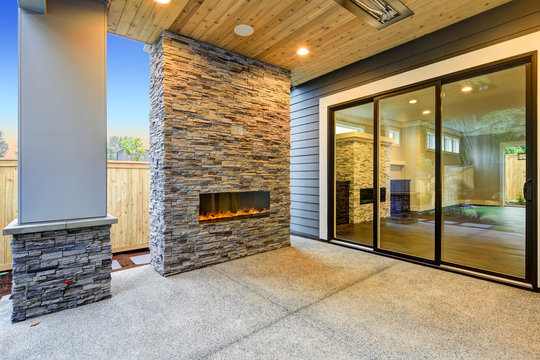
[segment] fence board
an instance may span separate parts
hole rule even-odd
[[[150,195],[149,186],[150,180],[149,163],[139,162],[107,161],[107,212],[118,218],[119,222],[111,227],[111,243],[113,252],[117,252],[148,247],[149,237],[149,209]],[[0,229],[6,226],[17,217],[17,160],[0,160],[0,198],[2,202],[0,206]],[[10,269],[12,260],[10,244],[11,236],[0,236],[0,270]]]
[[[505,199],[508,203],[512,201],[516,202],[519,196],[523,196],[523,186],[526,180],[526,162],[524,157],[521,161],[518,154],[510,154],[506,155],[505,174]]]
[[[150,200],[149,181],[149,164],[140,162],[129,162],[107,161],[107,208],[109,213],[119,219],[118,224],[114,225],[111,230],[111,240],[113,251],[122,251],[132,249],[148,247],[149,237],[149,204]]]
[[[11,221],[17,217],[17,161],[11,160],[0,161],[0,191],[2,202],[0,205],[0,221],[1,229],[8,225]],[[11,268],[11,248],[10,246],[11,236],[6,236],[0,235],[0,270],[3,270]]]

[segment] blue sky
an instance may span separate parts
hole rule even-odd
[[[107,86],[108,124],[108,135],[129,136],[139,137],[148,145],[149,130],[148,119],[149,109],[148,86],[149,82],[148,59],[148,54],[143,51],[144,44],[127,39],[108,34],[107,75],[108,82]],[[18,9],[17,0],[0,0],[0,33],[3,34],[2,51],[0,58],[0,128],[10,147],[7,157],[11,158],[15,156],[17,136],[17,92],[18,86],[17,79],[18,75],[17,62],[17,31]]]

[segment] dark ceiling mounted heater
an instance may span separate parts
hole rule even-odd
[[[405,18],[413,14],[413,12],[398,0],[334,0],[340,5],[354,14],[376,29],[381,29]]]

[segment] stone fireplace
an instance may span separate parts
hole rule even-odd
[[[342,213],[337,225],[346,224],[356,224],[373,221],[373,201],[374,197],[373,188],[373,135],[359,132],[352,132],[336,135],[336,182],[340,183],[342,187],[346,187],[347,197],[342,199],[338,196],[336,200],[348,202],[347,206],[348,220],[346,213]],[[379,208],[382,217],[388,217],[390,213],[390,199],[389,195],[390,185],[390,161],[392,140],[381,136],[380,141],[379,163],[380,183],[380,199]]]
[[[290,245],[290,202],[289,185],[290,111],[289,107],[290,75],[286,70],[203,43],[171,33],[165,32],[150,49],[151,73],[150,155],[151,159],[151,232],[150,245],[153,268],[162,275],[170,275]]]

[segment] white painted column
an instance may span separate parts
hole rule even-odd
[[[42,1],[28,0],[19,2],[19,190],[19,225],[30,223],[106,217],[106,20],[107,2],[94,0],[47,0],[45,15],[26,10],[25,4],[46,3]]]

